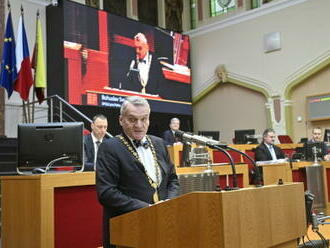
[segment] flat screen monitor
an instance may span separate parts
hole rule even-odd
[[[325,129],[324,134],[324,142],[330,143],[330,129]]]
[[[235,130],[235,143],[238,144],[258,143],[256,138],[251,137],[249,137],[255,135],[255,130],[253,129],[247,129],[245,130]]]
[[[45,123],[23,124],[18,124],[18,164],[17,166],[18,170],[31,170],[35,168],[45,168],[51,162],[57,159],[61,160],[54,163],[51,168],[68,167],[72,167],[76,170],[83,169],[83,132],[84,126],[82,122],[68,122],[66,123]],[[67,159],[61,159],[59,158],[68,157]]]
[[[209,138],[213,138],[211,139],[215,140],[219,141],[220,139],[220,132],[218,131],[198,131],[198,135],[204,136]]]

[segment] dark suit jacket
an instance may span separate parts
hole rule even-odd
[[[104,212],[103,215],[103,232],[104,248],[110,247],[109,242],[109,218],[116,216],[141,208],[146,207],[153,203],[153,196],[154,190],[150,185],[143,166],[128,150],[124,144],[116,137],[107,142],[101,144],[99,148],[96,173],[96,188],[99,200],[103,207]],[[161,168],[162,180],[158,191],[161,200],[173,198],[178,195],[178,191],[179,187],[178,180],[174,167],[170,160],[166,147],[162,139],[154,136],[149,136],[155,148],[158,162]]]
[[[161,83],[164,79],[162,72],[161,65],[154,55],[152,55],[152,57],[150,65],[148,82],[146,86],[146,93],[151,94],[160,94],[159,88],[161,84]],[[134,59],[135,63],[133,67],[133,70],[130,70],[128,74],[128,78],[127,83],[123,84],[122,87],[124,89],[130,90],[138,92],[141,92],[142,88],[142,86],[140,82],[139,74],[137,67],[138,64],[136,59],[135,61]]]
[[[84,171],[94,171],[94,159],[95,151],[93,141],[91,134],[89,134],[84,136]],[[108,140],[108,138],[104,137],[102,141],[102,143]]]
[[[174,135],[173,134],[172,130],[166,130],[163,134],[163,138],[165,142],[166,145],[174,145],[172,144],[176,142],[176,139]]]
[[[93,171],[94,169],[94,157],[95,153],[93,141],[91,134],[89,134],[84,136],[84,151],[85,155],[84,160],[84,171]]]
[[[255,160],[258,161],[267,161],[272,160],[272,157],[270,153],[268,148],[267,147],[264,143],[261,143],[255,150]],[[285,158],[285,156],[282,150],[278,146],[274,145],[274,149],[277,159],[281,159]]]
[[[313,140],[308,140],[304,145],[305,156],[306,160],[313,161],[314,159],[314,158],[313,154],[311,150],[308,150],[307,145],[318,143],[321,149],[321,151],[316,155],[322,159],[324,159],[324,156],[328,154],[328,148],[326,143],[322,141],[320,142],[316,142]]]

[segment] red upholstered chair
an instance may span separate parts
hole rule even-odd
[[[293,143],[293,142],[289,135],[278,135],[278,139],[281,144],[284,144]]]

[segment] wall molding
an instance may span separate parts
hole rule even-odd
[[[258,80],[242,75],[233,72],[227,71],[227,75],[226,82],[223,83],[232,83],[261,93],[267,98],[273,97],[275,96],[279,96],[280,94],[273,89],[270,85],[270,83],[268,83]],[[222,83],[216,75],[214,75],[211,77],[200,86],[199,89],[195,90],[193,94],[193,104],[195,104],[206,96]]]
[[[292,89],[296,86],[301,83],[308,78],[321,70],[330,64],[330,50],[328,50],[323,53],[304,65],[299,68],[293,73],[288,76],[285,80],[283,94],[285,99],[289,99]]]
[[[275,12],[279,11],[283,9],[309,1],[313,0],[284,0],[278,1],[268,3],[258,8],[250,10],[247,10],[243,12],[228,18],[207,24],[195,29],[183,33],[192,37],[201,35],[221,29],[225,28],[229,26],[233,25],[250,20]]]

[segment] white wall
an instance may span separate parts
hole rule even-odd
[[[317,58],[329,52],[330,48],[330,34],[329,29],[330,17],[329,13],[330,7],[330,1],[326,0],[284,0],[268,4],[261,8],[249,11],[225,21],[219,22],[208,27],[203,27],[187,33],[191,35],[191,56],[193,72],[193,96],[197,95],[212,82],[207,81],[214,75],[215,68],[220,64],[224,64],[227,70],[241,77],[252,79],[256,85],[265,88],[271,95],[282,94],[291,77],[302,68]],[[263,53],[263,36],[271,32],[281,32],[282,50],[269,53]]]

